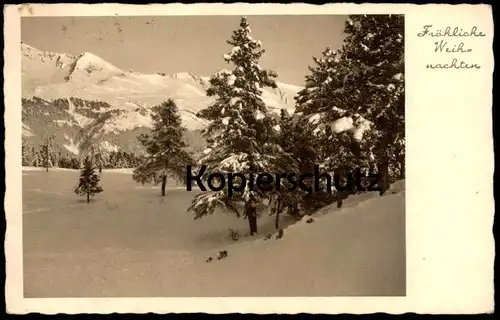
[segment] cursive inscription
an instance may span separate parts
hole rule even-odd
[[[460,38],[483,37],[487,36],[484,33],[478,30],[477,26],[473,26],[468,29],[447,26],[443,29],[433,28],[433,25],[424,25],[422,31],[417,34],[418,37],[422,37],[441,38],[445,37],[452,38]],[[451,42],[448,40],[441,39],[439,40],[433,42],[434,53],[455,54],[459,54],[457,55],[471,53],[472,49],[466,45],[465,40],[458,42]],[[447,63],[430,63],[426,64],[426,69],[478,69],[482,68],[478,64],[465,62],[457,57],[450,57]]]
[[[487,35],[477,30],[477,26],[473,26],[469,31],[465,31],[461,28],[455,27],[453,29],[449,26],[444,29],[444,31],[440,29],[430,29],[434,26],[430,25],[423,25],[423,31],[417,34],[417,36],[422,37],[426,36],[435,37],[441,37],[445,36],[452,37],[483,37]]]

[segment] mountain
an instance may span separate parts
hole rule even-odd
[[[59,145],[63,146],[62,150],[77,153],[77,147],[74,142],[75,135],[81,127],[105,113],[109,114],[110,118],[103,128],[102,144],[110,150],[137,151],[139,147],[136,138],[138,134],[147,132],[151,127],[150,109],[171,97],[178,106],[183,125],[187,130],[186,139],[193,149],[200,150],[205,146],[200,131],[208,124],[205,120],[197,117],[196,113],[210,104],[213,100],[204,93],[209,83],[209,77],[198,76],[187,73],[167,74],[159,72],[155,74],[145,74],[131,70],[124,71],[89,51],[76,56],[64,53],[44,52],[22,42],[21,46],[22,60],[22,83],[23,135],[37,145],[46,134],[53,135]],[[293,113],[294,107],[294,97],[301,87],[277,82],[279,89],[265,89],[262,97],[273,113],[279,114],[279,109],[284,108]]]

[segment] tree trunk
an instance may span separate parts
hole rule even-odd
[[[102,173],[102,165],[100,165],[99,168],[99,173]]]
[[[248,218],[250,230],[250,235],[254,235],[258,232],[257,227],[257,218],[255,214],[253,213],[252,213],[248,215]]]
[[[162,177],[162,181],[161,190],[162,196],[165,196],[166,189],[166,185],[167,179],[166,175],[163,175]]]
[[[379,170],[379,186],[380,192],[378,193],[382,196],[383,196],[389,188],[389,162],[386,158],[380,163]]]
[[[343,192],[339,191],[338,190],[336,194],[337,200],[337,208],[341,208],[343,203]]]
[[[275,227],[277,229],[279,229],[279,219],[280,211],[278,210],[276,210],[276,214]]]
[[[400,159],[400,180],[405,179],[405,158],[403,155]]]
[[[257,233],[257,223],[256,208],[252,207],[251,203],[246,202],[244,207],[245,213],[247,217],[249,223],[250,233],[252,236]]]
[[[279,229],[279,217],[281,209],[281,206],[279,198],[275,201],[277,202],[274,210],[275,210],[276,217],[275,224],[275,228],[278,229]]]
[[[87,192],[87,203],[89,203],[90,199],[90,192]]]

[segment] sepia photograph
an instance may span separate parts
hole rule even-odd
[[[151,16],[25,17],[21,18],[23,267],[24,298],[71,297],[175,297],[406,296],[405,200],[405,112],[404,15],[252,15],[228,16]]]
[[[103,297],[332,296],[405,296],[405,182],[404,15],[373,15],[273,16],[23,17],[21,22],[22,86],[23,243],[24,297]]]

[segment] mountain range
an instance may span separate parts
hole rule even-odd
[[[148,132],[152,125],[150,114],[151,108],[170,98],[176,102],[183,125],[186,129],[185,139],[190,147],[196,151],[204,148],[204,140],[201,136],[201,130],[208,124],[205,120],[197,117],[196,113],[210,104],[214,99],[206,96],[205,91],[209,84],[209,77],[187,73],[167,74],[160,71],[155,74],[146,74],[132,70],[125,71],[96,55],[89,52],[73,55],[64,53],[44,52],[22,42],[21,46],[22,62],[22,106],[23,136],[35,146],[48,136],[52,136],[62,152],[78,153],[75,137],[80,128],[107,112],[111,116],[104,126],[98,143],[107,150],[136,152],[141,149],[136,139],[139,134]],[[264,88],[263,97],[271,112],[278,114],[281,107],[293,113],[294,108],[294,97],[302,88],[298,86],[277,82],[278,89]]]

